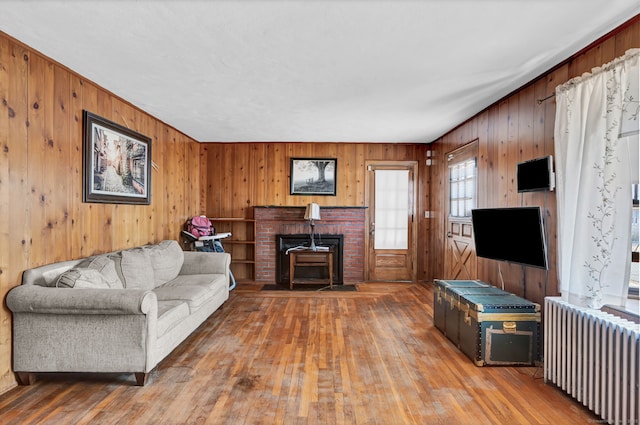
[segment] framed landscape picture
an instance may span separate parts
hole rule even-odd
[[[291,170],[290,195],[336,195],[336,184],[337,158],[291,158]]]
[[[100,117],[85,110],[83,114],[83,202],[94,203],[116,203],[149,205],[151,190],[151,139],[143,135]]]

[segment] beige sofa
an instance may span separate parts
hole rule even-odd
[[[123,250],[79,260],[65,261],[25,270],[21,285],[12,289],[5,300],[13,315],[13,366],[19,383],[29,385],[37,372],[130,372],[135,374],[137,385],[144,385],[151,370],[198,327],[228,299],[230,255],[226,253],[198,252],[183,252],[177,241],[164,241],[157,244]]]

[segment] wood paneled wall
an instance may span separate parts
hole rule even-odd
[[[71,259],[167,239],[177,239],[187,217],[202,209],[199,175],[199,144],[193,140],[69,70],[0,32],[0,216],[0,297],[3,301],[0,310],[0,393],[16,384],[11,368],[11,316],[4,302],[7,291],[20,283],[23,270],[55,261]],[[82,114],[83,108],[152,138],[152,153],[157,169],[152,170],[152,204],[145,206],[82,203]]]
[[[436,212],[436,218],[432,219],[429,245],[430,251],[428,270],[432,270],[434,279],[444,277],[445,228],[445,195],[447,170],[446,153],[477,139],[479,144],[478,169],[478,207],[542,206],[545,212],[550,267],[548,271],[478,258],[478,278],[496,285],[502,285],[498,268],[500,264],[506,290],[520,295],[524,294],[526,281],[526,298],[542,304],[545,295],[558,295],[556,258],[557,244],[556,229],[557,223],[556,192],[517,193],[516,180],[516,164],[521,161],[554,154],[555,103],[553,97],[538,104],[538,100],[554,94],[556,87],[572,78],[623,55],[629,48],[640,47],[640,19],[636,17],[557,67],[472,118],[430,145],[434,154],[435,164],[430,170],[431,209]]]
[[[427,220],[423,218],[429,204],[425,155],[427,144],[341,143],[211,143],[200,145],[204,159],[201,169],[207,176],[201,180],[206,181],[206,212],[207,216],[253,218],[253,206],[303,206],[313,201],[323,206],[365,206],[365,162],[369,160],[386,160],[395,161],[418,160],[418,192],[417,207],[420,232],[418,239],[418,279],[427,279]],[[337,196],[310,196],[290,195],[290,160],[295,157],[337,158]]]
[[[200,145],[206,162],[206,202],[207,215],[253,218],[253,206],[303,206],[310,202],[315,202],[323,206],[364,206],[365,198],[365,160],[413,160],[424,159],[426,146],[411,144],[357,143],[211,143]],[[296,157],[337,158],[337,196],[310,196],[290,195],[290,159]]]

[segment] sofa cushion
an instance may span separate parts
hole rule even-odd
[[[76,267],[79,268],[87,268],[97,270],[101,273],[108,283],[110,288],[122,289],[124,286],[117,273],[115,266],[115,262],[106,255],[101,255],[94,257],[90,257],[80,262]]]
[[[176,240],[166,240],[157,244],[145,246],[144,249],[148,252],[154,275],[155,286],[161,285],[175,278],[179,273],[182,267],[184,260],[184,253]]]
[[[166,300],[164,301],[158,301],[158,313],[157,336],[160,337],[181,322],[181,320],[189,316],[189,306],[185,301],[179,300]]]
[[[179,287],[183,285],[190,285],[203,286],[209,289],[224,288],[228,291],[228,280],[224,274],[194,274],[190,275],[180,275],[171,281],[163,285],[163,287]]]
[[[73,268],[66,271],[59,276],[56,282],[56,287],[63,288],[97,288],[106,289],[110,288],[109,282],[107,280],[101,272],[95,269],[87,268]]]
[[[195,312],[198,308],[217,295],[221,290],[228,291],[226,287],[219,285],[217,289],[213,289],[210,285],[212,276],[208,276],[209,279],[200,279],[190,281],[192,282],[176,285],[171,285],[175,280],[154,289],[154,291],[159,301],[178,300],[187,302],[191,313]],[[194,278],[191,274],[190,278]]]
[[[212,297],[213,293],[205,288],[200,286],[188,286],[184,286],[179,288],[173,287],[159,287],[154,290],[159,301],[173,300],[174,301],[179,300],[187,302],[191,313],[195,312],[199,307]]]
[[[42,266],[32,269],[28,269],[23,272],[23,284],[36,284],[40,286],[55,287],[58,279],[61,274],[77,266],[79,262],[78,260],[71,260],[69,261],[63,261]]]
[[[113,253],[108,257],[114,261],[116,271],[122,282],[125,288],[145,289],[149,290],[154,288],[154,277],[152,265],[147,251],[141,248],[133,248]]]

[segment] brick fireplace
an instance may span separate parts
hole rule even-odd
[[[278,258],[277,235],[309,235],[309,224],[304,219],[305,206],[300,207],[258,206],[253,209],[256,222],[256,281],[263,283],[276,283],[276,266]],[[342,260],[342,276],[344,284],[360,282],[364,279],[364,262],[365,250],[364,243],[365,229],[366,207],[321,207],[321,220],[315,222],[315,235],[343,235]]]
[[[290,265],[288,249],[300,246],[309,246],[309,234],[284,235],[278,234],[276,237],[276,283],[281,284],[289,284]],[[343,257],[344,235],[317,234],[315,238],[315,242],[317,246],[329,247],[333,253],[333,284],[343,284]],[[305,267],[296,271],[296,277],[300,278],[323,279],[328,279],[328,271],[326,267],[321,266],[319,267]]]

